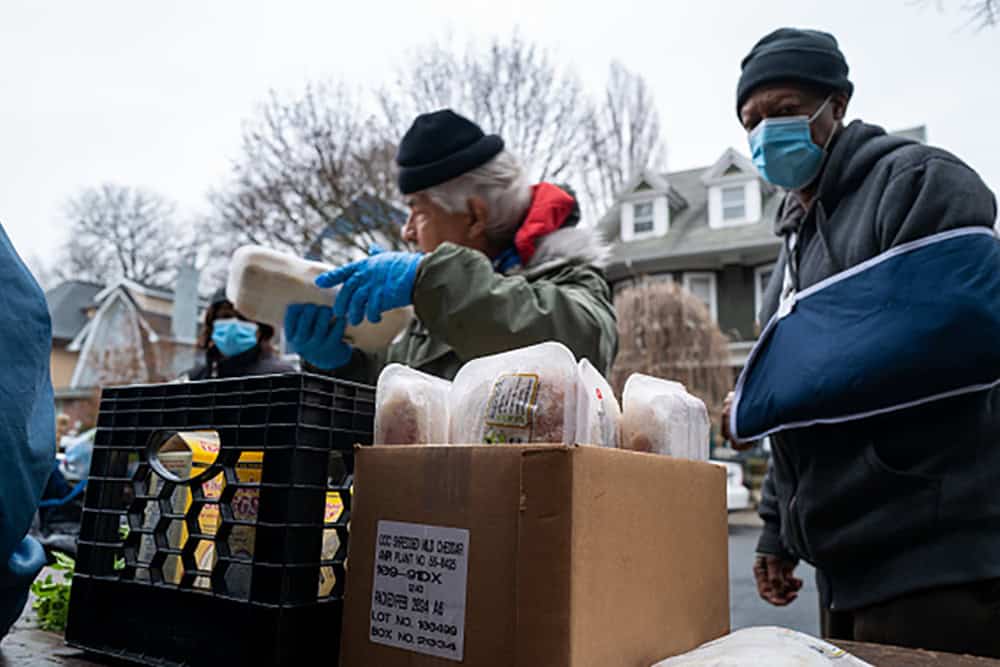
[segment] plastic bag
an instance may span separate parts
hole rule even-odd
[[[576,436],[578,368],[572,352],[560,343],[547,342],[541,344],[470,361],[461,368],[453,383],[450,405],[451,421],[449,442],[457,444],[573,443]]]
[[[627,380],[623,394],[621,448],[695,460],[709,460],[710,423],[706,407],[701,400],[688,393],[682,384],[635,373]]]
[[[872,667],[871,665],[822,640],[789,629],[776,627],[759,627],[744,629],[703,645],[692,651],[657,663],[652,667],[742,667],[748,665],[766,665],[770,667]]]
[[[313,284],[316,277],[334,268],[325,264],[306,260],[259,246],[243,246],[236,251],[232,257],[226,289],[227,298],[243,316],[250,320],[269,324],[279,329],[283,327],[287,306],[298,303],[330,306],[335,301],[336,289],[322,289]],[[406,326],[412,317],[412,308],[401,308],[384,312],[380,323],[374,324],[366,320],[357,327],[347,326],[344,340],[366,352],[382,351]]]
[[[374,445],[426,444],[444,444],[448,442],[448,428],[449,418],[448,405],[451,383],[400,364],[390,364],[379,375],[376,392],[376,411],[374,431]]]
[[[619,446],[620,434],[621,409],[611,387],[606,380],[592,365],[587,359],[582,359],[578,364],[579,382],[577,401],[577,410],[576,441],[580,444],[587,444],[614,448]]]

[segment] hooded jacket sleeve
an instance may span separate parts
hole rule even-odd
[[[779,509],[778,505],[779,501],[775,490],[771,465],[769,464],[763,481],[761,501],[758,508],[758,513],[764,523],[762,533],[759,539],[756,551],[760,554],[774,555],[791,562],[797,560],[783,545],[780,535],[781,526]]]
[[[432,334],[447,343],[463,361],[546,341],[562,342],[579,358],[587,358],[595,367],[607,373],[617,350],[617,326],[609,288],[603,276],[597,269],[584,265],[568,264],[532,281],[523,276],[506,276],[496,273],[489,259],[479,251],[446,243],[424,258],[418,271],[414,292],[414,304],[417,315]]]
[[[935,150],[900,167],[886,183],[876,214],[876,232],[881,251],[927,236],[957,228],[973,226],[993,227],[997,218],[996,198],[975,171],[955,157],[943,151]]]
[[[36,541],[26,536],[46,482],[55,464],[54,398],[49,373],[49,359],[51,343],[51,324],[43,292],[15,252],[4,231],[0,228],[0,390],[0,638],[4,635],[23,608],[31,582],[44,564],[44,552]]]

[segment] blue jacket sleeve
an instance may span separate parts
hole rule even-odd
[[[5,634],[22,609],[31,582],[44,564],[44,553],[38,543],[26,536],[46,482],[55,462],[54,400],[49,371],[49,360],[51,345],[51,325],[44,294],[13,248],[4,230],[0,226],[0,637]]]

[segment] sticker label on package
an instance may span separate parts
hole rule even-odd
[[[390,521],[379,521],[377,531],[370,632],[371,642],[461,662],[464,654],[464,630],[468,566],[469,530]]]
[[[486,408],[483,441],[488,444],[497,444],[530,442],[539,386],[538,374],[501,374],[493,385]]]

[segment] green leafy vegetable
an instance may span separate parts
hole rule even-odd
[[[62,581],[54,581],[51,573],[43,579],[37,579],[30,588],[36,597],[32,606],[37,615],[38,621],[42,630],[64,633],[68,614],[71,582],[75,568],[75,560],[63,554],[55,551],[56,563],[51,567],[62,573]]]

